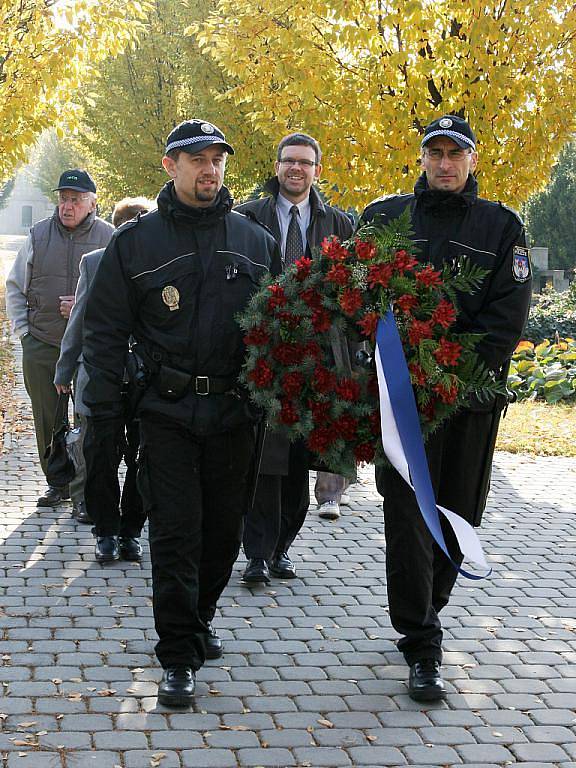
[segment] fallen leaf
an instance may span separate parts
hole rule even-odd
[[[321,718],[317,720],[318,723],[328,728],[333,728],[334,724],[330,721],[326,719],[322,718]]]
[[[24,722],[18,723],[18,727],[27,728],[37,724],[36,721],[26,721],[28,722]]]

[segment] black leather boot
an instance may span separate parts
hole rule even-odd
[[[208,623],[208,632],[205,639],[206,655],[206,659],[215,659],[220,658],[223,654],[223,645],[221,640],[212,626],[211,623]]]
[[[37,499],[37,507],[54,507],[61,503],[61,502],[70,498],[68,486],[62,487],[48,486],[47,490],[42,496]]]
[[[195,685],[195,674],[191,667],[174,666],[165,669],[158,691],[158,703],[168,707],[185,707],[190,705],[193,700]]]
[[[446,694],[444,683],[440,671],[440,662],[432,658],[427,658],[416,662],[410,667],[409,682],[409,694],[412,699],[416,701],[432,701],[445,698]]]
[[[102,537],[97,537],[95,549],[95,559],[99,562],[106,562],[118,560],[120,555],[118,540],[118,536],[106,536]]]
[[[137,537],[121,537],[119,539],[119,545],[120,555],[123,560],[139,562],[142,558],[142,547]]]

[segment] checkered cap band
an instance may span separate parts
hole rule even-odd
[[[222,138],[215,135],[201,135],[203,136],[192,137],[174,141],[167,145],[165,152],[167,152],[180,147],[187,146],[198,142],[211,143],[219,143],[226,144],[226,141]]]
[[[476,146],[472,140],[458,131],[453,131],[446,129],[439,130],[433,131],[426,135],[422,141],[421,146],[428,142],[432,138],[439,136],[446,136],[450,138],[454,138],[463,141],[469,145],[473,150],[476,150]]]

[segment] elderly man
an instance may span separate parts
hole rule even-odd
[[[76,511],[75,518],[80,523],[93,523],[96,537],[96,560],[103,562],[117,559],[140,560],[142,552],[138,539],[145,521],[141,499],[136,486],[136,462],[139,440],[138,423],[127,414],[126,435],[122,433],[119,446],[114,443],[107,445],[108,451],[92,451],[90,444],[84,441],[89,410],[83,402],[83,391],[86,380],[82,357],[83,325],[86,305],[90,287],[105,249],[101,248],[84,255],[80,263],[80,276],[77,287],[74,306],[62,340],[60,356],[56,368],[54,383],[58,393],[69,393],[75,381],[75,422],[80,425],[80,437],[85,461],[79,462],[74,480],[70,484],[70,494]],[[143,197],[125,198],[117,203],[112,214],[112,224],[116,228],[155,207],[155,203]],[[118,476],[118,465],[123,455],[126,466],[126,474],[121,496]]]
[[[84,253],[108,245],[114,227],[96,216],[96,185],[86,170],[73,169],[62,172],[57,189],[58,204],[52,216],[37,223],[33,226],[27,239],[17,255],[6,284],[7,311],[15,334],[20,337],[22,345],[24,383],[31,401],[38,450],[42,471],[46,474],[45,450],[50,441],[56,415],[58,396],[53,381],[61,343],[74,300],[74,294],[79,275],[79,262]],[[38,500],[37,505],[54,507],[69,496],[69,488],[49,486]]]
[[[469,124],[459,116],[445,114],[425,127],[420,158],[424,172],[417,181],[412,194],[386,196],[368,205],[362,216],[362,221],[385,224],[410,208],[414,240],[418,244],[421,262],[431,262],[437,270],[447,265],[455,271],[468,262],[478,265],[488,272],[478,292],[458,296],[458,330],[482,334],[476,352],[496,376],[500,375],[522,334],[531,298],[531,271],[523,224],[513,209],[478,197],[478,185],[474,175],[478,160],[476,138]],[[377,471],[377,486],[384,499],[387,581],[390,617],[394,627],[402,636],[398,645],[410,667],[409,696],[418,701],[441,699],[446,693],[440,670],[442,655],[442,629],[438,613],[448,602],[458,572],[433,540],[418,509],[414,492],[391,466]],[[478,526],[484,505],[491,458],[491,441],[498,423],[500,402],[471,403],[446,421],[430,438],[427,445],[428,462],[437,503],[455,512],[470,523]],[[461,553],[451,545],[453,561],[462,561]],[[447,531],[449,547],[453,536]]]

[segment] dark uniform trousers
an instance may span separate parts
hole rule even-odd
[[[442,659],[442,630],[438,614],[448,601],[458,573],[450,561],[434,541],[417,506],[414,492],[393,468],[379,468],[376,473],[377,488],[384,498],[387,586],[391,624],[402,637],[397,644],[409,665],[424,658]],[[427,441],[426,447],[431,477],[437,503],[472,523],[475,515],[492,418],[491,413],[460,411],[443,424]],[[462,557],[451,528],[439,512],[446,542],[453,559],[460,566]]]
[[[253,508],[246,518],[243,539],[244,552],[247,558],[262,558],[268,561],[275,552],[287,552],[304,524],[310,502],[309,489],[309,455],[302,441],[297,441],[289,446],[288,475],[260,475]]]
[[[140,437],[138,420],[133,420],[125,426],[122,419],[106,421],[95,430],[93,421],[88,417],[83,449],[86,468],[86,477],[84,489],[84,497],[87,511],[94,523],[94,530],[97,536],[140,537],[146,518],[143,502],[137,487],[137,456]],[[126,472],[121,495],[118,470],[123,457],[126,465]]]
[[[199,669],[205,661],[206,623],[212,620],[217,602],[229,579],[240,547],[248,477],[254,455],[254,427],[248,424],[221,434],[199,436],[180,423],[161,416],[144,413],[141,418],[141,470],[139,482],[149,520],[149,537],[152,566],[154,619],[159,641],[156,646],[156,654],[163,667],[181,665]]]

